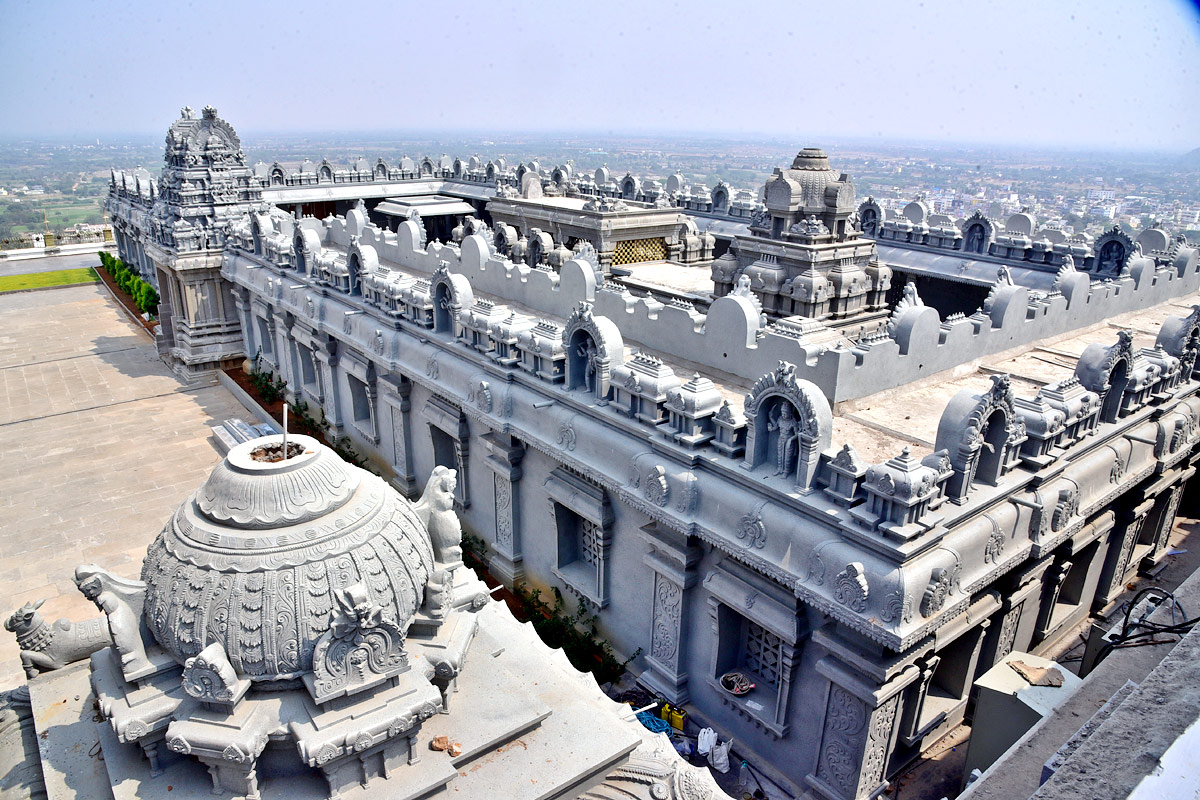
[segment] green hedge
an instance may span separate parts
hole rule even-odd
[[[140,278],[137,273],[125,266],[123,262],[104,251],[100,251],[99,256],[103,267],[117,285],[128,295],[132,298],[138,309],[145,313],[156,315],[159,298],[158,294],[154,287]]]

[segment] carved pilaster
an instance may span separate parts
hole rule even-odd
[[[1102,609],[1122,592],[1130,572],[1135,565],[1133,561],[1133,553],[1140,539],[1148,514],[1153,506],[1152,498],[1118,515],[1120,532],[1110,537],[1110,550],[1100,578],[1099,588],[1093,606],[1094,611]]]
[[[1155,535],[1154,549],[1150,557],[1155,558],[1159,557],[1166,548],[1169,536],[1174,526],[1184,486],[1179,485],[1172,490],[1167,500]]]
[[[322,408],[326,419],[334,430],[340,434],[343,424],[342,417],[337,397],[338,392],[335,377],[335,371],[338,361],[336,348],[337,344],[335,340],[322,341],[320,347],[314,348],[313,353],[318,365],[318,370],[322,386],[323,403]]]
[[[996,650],[992,663],[997,663],[1013,651],[1023,605],[1023,601],[1014,605],[1005,612],[1001,622],[997,637]]]
[[[817,671],[831,681],[826,698],[824,719],[816,768],[805,777],[806,782],[820,796],[834,800],[865,800],[879,795],[887,786],[886,776],[889,759],[894,746],[901,690],[916,678],[916,670],[907,670],[881,686],[872,686],[860,675],[830,655],[818,662]]]
[[[490,566],[493,573],[509,586],[515,584],[523,575],[518,488],[522,472],[520,466],[525,450],[521,443],[509,436],[492,432],[483,436],[482,441],[490,453],[484,461],[493,473],[495,527],[496,535],[493,544],[493,557]]]
[[[380,396],[382,401],[381,416],[389,420],[392,445],[391,456],[394,475],[392,484],[403,494],[412,499],[416,491],[416,483],[412,465],[411,442],[411,422],[410,418],[411,404],[411,383],[406,377],[389,375],[379,379],[381,386]]]
[[[661,693],[673,704],[686,703],[689,697],[687,664],[684,659],[688,615],[691,603],[688,590],[697,580],[697,567],[703,551],[689,543],[688,537],[663,529],[652,523],[642,529],[649,548],[644,560],[654,573],[651,628],[647,660],[649,668],[642,675],[643,682]]]

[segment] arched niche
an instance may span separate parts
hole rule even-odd
[[[781,360],[777,368],[758,379],[745,399],[745,415],[748,423],[744,468],[753,469],[766,465],[776,474],[794,479],[796,488],[804,492],[812,489],[821,452],[830,447],[833,426],[832,411],[819,387],[808,381],[796,378],[796,365]]]
[[[388,176],[388,170],[386,164],[381,157],[377,161],[374,167],[373,174],[374,180],[386,180]]]
[[[728,211],[730,195],[728,187],[724,183],[720,183],[711,191],[710,198],[713,213],[725,213]]]
[[[599,401],[607,401],[610,392],[612,367],[624,361],[624,347],[620,331],[611,320],[594,314],[592,303],[581,300],[577,305],[568,319],[563,330],[562,339],[567,355],[566,381],[568,390],[580,389],[592,393]]]
[[[991,387],[980,395],[967,390],[960,391],[947,405],[939,422],[935,449],[948,451],[953,472],[948,483],[947,495],[956,503],[964,502],[973,484],[977,482],[993,486],[998,485],[1001,479],[1017,462],[1021,445],[1027,437],[1024,420],[1014,410],[1010,376],[993,374]]]
[[[497,176],[495,163],[489,162],[486,167],[485,175],[487,182],[491,183],[495,181]]]
[[[266,216],[253,212],[250,216],[250,226],[253,244],[253,250],[256,255],[263,255],[263,217]]]
[[[296,270],[310,276],[315,265],[315,255],[320,249],[320,239],[314,231],[297,226],[293,239],[294,249],[293,257]]]
[[[640,181],[635,177],[628,173],[622,180],[620,185],[622,198],[628,200],[635,200],[640,190]]]
[[[349,293],[353,295],[362,295],[364,277],[375,270],[379,265],[377,252],[373,246],[361,244],[356,237],[352,237],[350,246],[347,253],[347,265],[349,277]]]
[[[962,222],[962,250],[967,253],[982,254],[987,254],[995,237],[995,224],[981,212],[977,211]]]
[[[269,174],[269,181],[271,186],[282,186],[285,182],[285,173],[283,167],[276,162],[272,167]]]
[[[545,261],[547,255],[553,248],[553,238],[548,234],[535,227],[530,232],[528,240],[528,248],[525,261],[530,267],[537,267]]]
[[[460,311],[474,305],[473,294],[470,284],[465,276],[449,273],[449,262],[442,261],[432,277],[431,292],[434,308],[434,331],[455,334]]]
[[[1119,225],[1115,225],[1096,239],[1093,249],[1094,256],[1092,266],[1092,271],[1100,275],[1124,275],[1128,258],[1133,253],[1133,243],[1130,237],[1123,231]]]
[[[877,237],[884,217],[882,208],[873,197],[869,197],[858,207],[859,227],[863,234],[873,238]]]
[[[512,246],[516,243],[519,237],[515,227],[502,223],[498,223],[495,228],[494,235],[494,243],[497,253],[506,256],[510,254]]]
[[[331,165],[327,162],[323,161],[318,169],[318,181],[324,183],[333,181],[333,173]]]
[[[1084,351],[1077,363],[1075,375],[1084,388],[1097,393],[1102,397],[1101,422],[1115,422],[1124,411],[1123,401],[1134,356],[1132,349],[1133,334],[1127,330],[1118,332],[1118,342],[1108,347],[1098,343],[1092,343]]]

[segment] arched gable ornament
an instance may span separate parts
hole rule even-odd
[[[1156,340],[1156,346],[1160,346],[1170,355],[1180,359],[1181,373],[1185,380],[1190,379],[1198,365],[1198,355],[1200,355],[1200,305],[1194,305],[1191,313],[1185,317],[1169,317],[1162,324]]]
[[[434,304],[435,330],[454,333],[461,310],[474,306],[473,292],[468,279],[462,275],[450,273],[448,261],[442,260],[430,279],[430,295]]]
[[[887,323],[887,333],[894,338],[899,328],[899,322],[907,312],[924,308],[926,305],[920,297],[915,282],[909,280],[902,290],[902,295],[895,307]]]
[[[586,301],[580,301],[569,316],[563,329],[562,340],[568,358],[567,389],[584,388],[595,393],[596,397],[603,401],[610,391],[612,367],[623,362],[624,346],[620,331],[611,320],[594,314],[593,305]]]
[[[781,360],[776,369],[760,377],[746,396],[744,410],[748,421],[746,455],[743,468],[752,469],[773,458],[768,452],[771,435],[776,434],[776,451],[773,455],[777,474],[795,475],[796,487],[802,491],[811,490],[820,454],[831,446],[832,426],[832,412],[819,387],[810,382],[796,377],[796,366]]]
[[[1134,243],[1128,234],[1124,232],[1119,224],[1115,224],[1096,239],[1093,249],[1093,259],[1090,270],[1100,275],[1115,276],[1127,274],[1129,261],[1134,253]]]
[[[948,486],[948,495],[957,502],[963,502],[975,477],[986,441],[996,435],[988,429],[994,414],[999,411],[1004,417],[1004,437],[999,458],[999,468],[995,476],[987,476],[989,480],[997,479],[1008,468],[1020,445],[1027,437],[1024,419],[1015,413],[1010,375],[1005,374],[991,375],[992,386],[977,396],[964,388],[947,405],[939,422],[935,447],[948,452],[953,473]]]
[[[1120,330],[1117,342],[1107,347],[1097,343],[1090,344],[1079,358],[1076,368],[1075,376],[1084,388],[1103,395],[1109,388],[1112,372],[1118,363],[1123,360],[1128,367],[1132,367],[1134,358],[1132,346],[1133,336],[1131,330]]]
[[[350,236],[350,245],[347,250],[348,267],[355,264],[356,268],[351,270],[352,286],[357,288],[361,293],[366,277],[376,270],[379,266],[379,258],[376,250],[372,245],[362,244],[358,236]]]

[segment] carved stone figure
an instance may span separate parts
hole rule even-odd
[[[140,616],[131,607],[129,602],[118,594],[106,578],[112,577],[102,570],[88,571],[81,567],[76,572],[76,583],[81,592],[106,614],[111,638],[120,656],[123,672],[127,678],[152,671],[153,667],[147,657]]]
[[[418,517],[428,530],[433,546],[436,561],[443,564],[452,564],[462,560],[462,535],[461,524],[454,510],[455,491],[457,484],[457,471],[439,465],[434,468],[423,494],[414,507]]]
[[[62,668],[73,662],[81,660],[112,642],[104,618],[98,617],[76,623],[61,618],[51,626],[39,615],[38,610],[46,600],[42,599],[35,603],[26,603],[10,615],[4,625],[6,630],[15,633],[21,652],[22,666],[28,678],[33,678],[41,673]]]
[[[983,253],[984,230],[982,225],[973,225],[969,231],[965,250],[974,253]]]
[[[584,371],[584,381],[588,391],[591,392],[596,392],[596,380],[598,373],[598,368],[599,354],[594,342],[589,336],[579,349],[579,356],[585,360]]]
[[[776,449],[776,475],[789,475],[794,462],[798,448],[798,422],[789,403],[785,402],[780,404],[775,414],[768,422],[768,431],[778,431],[778,437]]]

